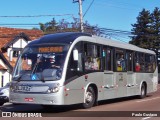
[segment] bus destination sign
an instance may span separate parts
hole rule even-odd
[[[38,51],[41,53],[50,52],[57,52],[55,53],[59,52],[63,52],[63,47],[62,46],[58,46],[52,47],[54,46],[50,47],[39,47]]]

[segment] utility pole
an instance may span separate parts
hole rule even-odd
[[[77,3],[78,1],[79,5],[79,10],[80,22],[80,26],[81,32],[84,32],[83,24],[83,20],[82,9],[82,1],[84,0],[73,0],[73,3]]]

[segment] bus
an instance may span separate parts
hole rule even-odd
[[[67,32],[65,33],[59,33],[46,35],[38,39],[31,42],[24,48],[22,52],[19,56],[13,72],[11,85],[10,88],[10,102],[14,104],[38,104],[43,106],[62,105],[81,104],[85,108],[89,108],[95,105],[97,101],[118,98],[132,96],[139,96],[139,98],[144,98],[149,93],[157,91],[158,77],[156,55],[153,51],[145,49],[140,48],[136,46],[129,44],[91,35],[86,33],[72,32]]]

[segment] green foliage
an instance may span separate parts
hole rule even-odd
[[[53,18],[51,21],[44,24],[43,23],[39,23],[40,27],[41,30],[46,34],[48,34],[60,32],[80,32],[80,23],[78,18],[73,18],[73,22],[69,22],[63,19],[58,22]],[[98,35],[100,34],[98,26],[91,26],[86,20],[83,25],[84,27],[84,32],[89,33],[93,35]]]
[[[132,24],[133,28],[133,29],[131,30],[133,35],[132,37],[132,41],[131,39],[130,43],[138,46],[143,48],[150,49],[151,49],[157,52],[160,47],[159,45],[160,41],[160,12],[159,8],[156,7],[152,13],[150,13],[150,11],[144,9],[140,12],[138,17],[137,18],[137,22],[134,24]]]

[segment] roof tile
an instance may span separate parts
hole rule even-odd
[[[43,36],[43,32],[40,30],[34,30],[24,29],[10,28],[4,27],[0,27],[0,52],[2,52],[1,49],[8,43],[12,41],[15,37],[21,33],[25,33],[25,35],[26,35],[32,40],[38,39],[39,37]],[[14,67],[16,62],[16,58],[12,58],[14,59],[11,61],[9,61],[9,58],[7,55],[6,51],[4,54],[3,52],[4,57],[10,62],[11,66]],[[0,70],[5,69],[7,69],[0,65]]]

